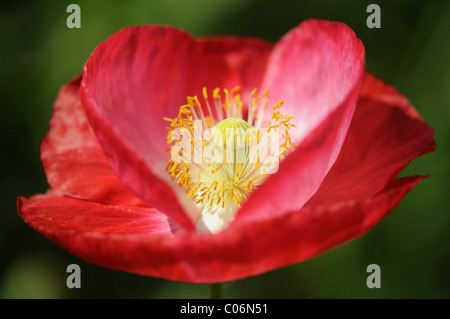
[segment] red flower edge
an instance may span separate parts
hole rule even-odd
[[[79,95],[80,79],[75,80],[62,89],[57,99],[49,133],[42,144],[41,157],[50,184],[53,188],[47,194],[18,199],[18,211],[26,223],[68,251],[87,261],[109,268],[187,282],[223,282],[258,274],[307,259],[365,233],[395,208],[408,191],[425,177],[394,178],[413,158],[435,149],[432,130],[420,117],[407,100],[394,89],[367,73],[363,82],[355,112],[347,136],[337,159],[317,191],[301,210],[250,223],[236,224],[215,235],[203,235],[192,232],[181,232],[165,214],[153,209],[126,189],[111,169],[83,112]]]

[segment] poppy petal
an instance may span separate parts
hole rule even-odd
[[[261,40],[245,38],[217,38],[196,40],[183,31],[168,27],[146,26],[126,28],[120,31],[98,46],[84,67],[83,79],[81,87],[81,97],[90,122],[114,171],[123,183],[148,203],[169,215],[184,228],[193,230],[193,226],[187,215],[194,219],[199,210],[186,197],[183,189],[170,182],[169,176],[164,171],[170,157],[167,147],[167,124],[163,117],[176,117],[180,106],[186,103],[186,95],[201,94],[202,87],[231,86],[243,83],[249,87],[258,85],[266,64],[267,58],[272,46]]]
[[[275,216],[298,210],[304,205],[317,190],[339,154],[352,118],[364,72],[364,48],[351,29],[344,24],[313,20],[309,20],[292,30],[275,46],[270,59],[265,81],[270,90],[272,98],[284,100],[283,110],[287,110],[298,122],[298,129],[293,132],[297,145],[296,149],[281,162],[278,171],[267,178],[265,182],[249,196],[247,201],[238,212],[234,223],[242,223]]]
[[[310,204],[321,203],[330,203],[351,200],[358,200],[372,196],[390,183],[405,166],[416,157],[435,150],[435,142],[433,138],[433,131],[418,114],[411,104],[400,93],[371,74],[366,73],[361,90],[356,109],[347,137],[338,158],[319,189],[310,200]]]
[[[50,124],[50,129],[41,145],[41,159],[49,184],[69,196],[115,205],[148,206],[147,204],[132,194],[118,179],[112,170],[86,118],[79,95],[81,76],[63,87],[59,93],[54,105],[54,112]]]
[[[110,206],[61,196],[51,192],[45,195],[38,195],[28,199],[21,197],[18,201],[18,211],[26,223],[71,253],[89,262],[109,268],[185,282],[205,283],[229,281],[263,273],[267,271],[305,260],[364,234],[396,207],[401,200],[424,177],[409,177],[396,180],[381,192],[369,199],[344,202],[339,205],[326,205],[310,207],[301,211],[258,223],[229,228],[218,234],[177,233],[172,231],[165,215],[153,209]]]
[[[90,232],[93,236],[94,234],[122,235],[133,237],[145,238],[155,236],[172,237],[172,233],[167,216],[152,208],[125,206],[107,205],[78,199],[65,196],[61,192],[51,189],[46,194],[33,196],[29,199],[23,198],[19,198],[19,210],[26,221],[32,225],[36,225],[43,234],[58,232],[71,232],[72,234]],[[31,207],[35,210],[40,210],[40,215],[26,214]]]

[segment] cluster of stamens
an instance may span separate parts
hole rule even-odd
[[[292,115],[279,113],[284,101],[279,101],[272,109],[272,115],[269,120],[264,120],[265,113],[269,108],[269,95],[267,90],[261,97],[255,97],[256,88],[250,93],[247,109],[241,99],[240,87],[236,87],[231,90],[216,88],[212,91],[212,97],[208,97],[208,90],[203,87],[203,106],[197,96],[187,96],[187,104],[181,106],[177,118],[163,118],[170,123],[167,139],[171,156],[166,168],[172,180],[185,188],[187,197],[202,209],[202,213],[197,222],[197,229],[201,231],[218,232],[233,219],[236,212],[250,194],[254,190],[263,182],[267,175],[273,173],[277,168],[279,163],[295,146],[288,133],[289,129],[296,126],[291,123]],[[246,112],[247,121],[243,119]]]

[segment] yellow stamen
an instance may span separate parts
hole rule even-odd
[[[219,89],[218,87],[214,89],[213,92],[213,98],[216,99],[221,99],[220,92],[220,87]]]

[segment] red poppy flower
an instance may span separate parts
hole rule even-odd
[[[169,27],[151,26],[125,28],[99,45],[85,65],[82,79],[77,79],[63,87],[57,98],[49,132],[41,145],[41,158],[51,188],[46,194],[18,199],[18,212],[27,224],[71,253],[89,262],[109,268],[187,282],[223,282],[258,274],[307,259],[364,234],[396,207],[404,196],[425,177],[395,177],[414,158],[435,149],[432,130],[403,96],[390,86],[364,71],[364,46],[345,24],[310,20],[289,31],[275,46],[259,39],[237,37],[193,38],[183,31]],[[179,165],[171,161],[167,128],[193,128],[188,119],[199,119],[207,126],[284,127],[282,152],[276,155],[281,161],[275,174],[256,174],[255,164],[249,165],[251,172],[243,173],[243,166],[234,165],[229,184],[224,174],[217,173],[218,167]],[[255,94],[254,87],[267,91],[260,100]],[[216,215],[221,206],[231,209]],[[267,107],[269,101],[285,101]]]

